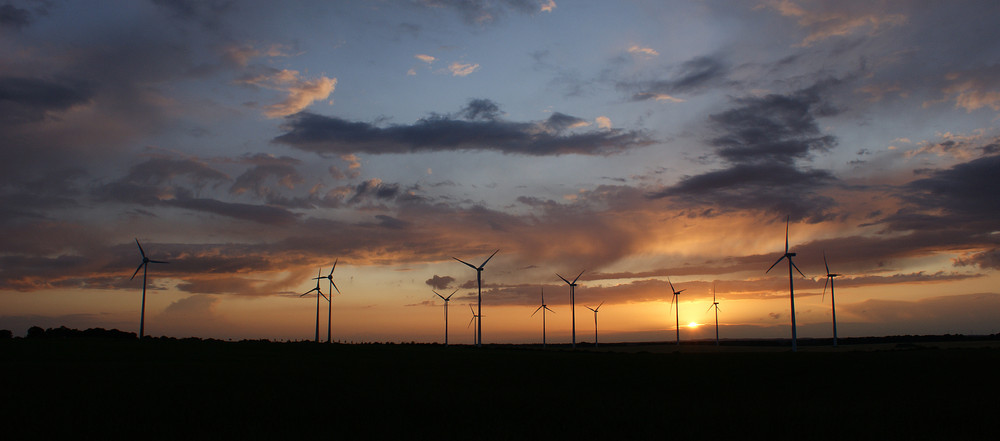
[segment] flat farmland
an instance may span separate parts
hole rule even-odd
[[[474,347],[408,344],[331,345],[308,343],[233,342],[191,340],[15,339],[0,342],[0,407],[7,439],[99,438],[104,439],[286,439],[303,436],[340,439],[708,439],[763,437],[782,439],[923,439],[992,438],[998,433],[1000,344],[995,341],[961,342],[881,342],[830,347],[803,345],[798,353],[774,344],[700,345],[640,344],[603,345],[599,350],[528,346]]]

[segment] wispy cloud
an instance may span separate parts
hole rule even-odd
[[[454,76],[467,76],[479,70],[480,66],[479,64],[464,63],[456,62],[452,62],[448,67],[449,72]]]
[[[278,118],[298,113],[316,101],[327,99],[333,93],[338,79],[321,76],[317,79],[309,80],[302,78],[298,71],[285,69],[283,70],[273,70],[266,73],[242,79],[238,83],[261,87],[286,92],[287,96],[284,101],[265,107],[265,115],[269,118]]]

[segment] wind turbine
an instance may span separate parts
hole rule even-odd
[[[481,299],[482,277],[481,277],[483,269],[490,259],[498,253],[499,249],[498,249],[478,267],[454,257],[452,258],[464,264],[477,271],[478,298],[477,303],[478,311],[476,315],[479,319],[477,323],[476,338],[477,342],[476,344],[481,347],[482,341],[481,310]]]
[[[719,320],[718,322],[719,303],[716,298],[716,287],[714,282],[713,285],[713,302],[712,306],[710,306],[706,312],[711,311],[714,307],[715,311],[716,331],[716,346],[719,346]]]
[[[445,327],[445,339],[444,343],[446,347],[448,344],[448,303],[450,300],[450,298],[459,290],[457,289],[447,297],[445,297],[433,290],[431,291],[443,300],[444,300],[444,310],[446,326]]]
[[[671,308],[675,310],[675,318],[676,340],[678,346],[680,345],[679,332],[679,302],[678,297],[680,293],[684,291],[684,289],[677,291],[673,286],[668,275],[668,283],[670,287],[671,291],[673,295],[671,302]],[[674,308],[675,302],[676,304],[676,308]]]
[[[546,348],[546,325],[545,312],[546,310],[555,313],[551,309],[546,306],[544,299],[544,288],[542,288],[541,295],[542,304],[534,311],[531,317],[533,317],[537,312],[542,311],[543,325],[543,349]]]
[[[142,259],[142,263],[137,268],[130,279],[133,280],[141,268],[143,271],[143,278],[142,295],[140,320],[139,340],[144,336],[144,313],[146,293],[147,277],[147,267],[149,263],[161,263],[165,264],[169,262],[149,259],[146,255],[138,240],[136,238],[136,242],[139,248]]]
[[[572,348],[576,348],[575,333],[575,287],[577,286],[576,282],[582,275],[585,270],[584,270],[571,282],[557,273],[556,274],[557,276],[569,285],[570,289],[571,317],[572,315]]]
[[[589,308],[591,307],[585,305],[586,308],[589,309],[594,312],[595,324],[595,348],[598,347],[598,317],[597,317],[599,309],[603,304],[605,302],[601,302],[596,308]]]
[[[325,279],[329,280],[330,289],[328,291],[329,295],[328,302],[328,336],[327,343],[331,343],[331,333],[332,311],[332,293],[334,289],[340,294],[339,290],[333,281],[332,275],[335,269],[337,263],[340,259],[336,259],[331,269],[330,273],[326,276],[317,277],[316,280]]]
[[[471,304],[469,304],[470,310],[472,313],[472,317],[470,320],[469,325],[468,323],[467,328],[473,324],[476,320],[480,318],[480,315],[476,313],[475,309],[473,309]],[[474,344],[478,345],[479,344],[478,335],[475,328],[474,329]]]
[[[777,260],[765,273],[767,273],[784,259],[788,259],[789,273],[789,284],[790,294],[791,316],[792,348],[793,352],[797,351],[797,336],[795,316],[794,295],[793,275],[792,271],[793,267],[804,279],[804,275],[793,262],[792,257],[796,256],[796,253],[789,252],[788,235],[788,227],[790,219],[790,215],[786,219],[786,224],[785,251],[784,255]]]
[[[831,294],[831,302],[833,326],[833,346],[837,348],[837,326],[835,308],[834,281],[835,278],[841,275],[830,273],[830,271],[824,251],[824,262],[826,269],[826,282],[824,288],[823,298],[821,298],[821,302],[825,296],[827,284],[828,282]]]
[[[320,285],[320,280],[324,277],[320,277],[321,273],[321,267],[318,271],[318,277],[313,279],[317,281],[316,283],[316,287],[300,295],[300,297],[305,296],[313,292],[313,291],[317,292],[317,300],[316,319],[315,336],[315,340],[318,344],[319,340],[319,331],[320,309],[320,298],[330,300],[321,292]]]

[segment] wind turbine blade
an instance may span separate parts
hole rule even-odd
[[[469,325],[468,323],[467,328],[469,328],[474,321],[475,321],[476,317],[474,314],[473,316],[470,320]]]
[[[146,263],[144,262],[141,264],[140,264],[130,279],[131,281],[136,276],[139,270],[141,270]]]
[[[598,307],[594,309],[598,309],[603,305],[604,301],[603,301],[598,305]]]
[[[772,269],[779,263],[781,262],[781,260],[785,258],[785,256],[781,256],[774,264],[771,265],[765,273],[765,274],[769,272]]]
[[[715,304],[711,305],[706,311],[706,313],[712,310],[712,308],[716,306]]]
[[[586,270],[582,270],[580,274],[574,279],[573,283],[575,284],[576,282],[582,275],[585,271]]]
[[[450,294],[445,299],[447,302],[456,292],[457,294],[458,289],[457,289]]]
[[[541,306],[540,306],[532,313],[531,317],[532,317],[539,311],[546,307],[543,305]]]
[[[333,274],[338,261],[339,261],[339,257],[338,259],[335,259],[335,263],[333,265],[330,272],[330,277]]]
[[[790,215],[786,217],[786,223],[785,252],[787,255],[789,248],[789,239],[788,239]]]
[[[829,265],[828,267],[827,259],[825,255],[825,250],[823,254],[823,255],[826,271],[828,275],[830,274]]]
[[[552,310],[548,307],[543,305],[545,310],[549,310],[547,311],[554,313],[556,312]]]
[[[478,270],[479,269],[475,266],[471,264],[461,260],[455,257],[452,258],[470,267],[471,268]]]
[[[597,311],[593,308],[588,307],[590,306],[584,306],[588,309],[595,312]]]
[[[675,292],[677,293],[675,294],[679,294],[685,291],[687,289],[683,289]]]
[[[433,290],[432,291],[433,293],[439,297],[443,299],[441,300],[447,300],[442,295],[437,292]]]
[[[331,299],[327,298],[327,296],[320,292],[319,294],[323,299],[328,300],[329,303],[330,300]]]
[[[568,281],[568,280],[557,273],[555,274],[566,283],[570,285],[572,285],[572,283]]]
[[[137,239],[136,238],[136,242],[140,250],[141,255],[144,259],[146,257],[143,249],[141,246],[141,245]]]
[[[314,288],[300,295],[300,297],[307,295],[314,291],[318,291],[318,288]]]
[[[670,308],[668,309],[668,313],[673,311],[674,302],[676,298],[676,294],[674,294],[671,299],[671,301]]]
[[[799,269],[790,258],[789,260],[793,268],[804,278],[806,278],[806,277]]]
[[[489,258],[480,265],[477,269],[481,269],[485,267],[485,266],[488,262],[490,260],[499,252],[499,249],[497,249]]]
[[[676,294],[676,291],[669,278],[669,276],[667,276],[668,280],[668,283],[671,289],[671,292],[675,294]]]
[[[821,298],[821,302],[823,302],[825,299],[825,293],[827,289],[830,279],[830,277],[828,276],[825,281],[823,294]]]
[[[151,263],[158,263],[167,264],[170,262],[165,261],[151,260],[148,261]]]

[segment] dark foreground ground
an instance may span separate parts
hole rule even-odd
[[[438,345],[334,345],[295,343],[88,339],[15,339],[0,341],[0,438],[5,439],[294,439],[304,437],[327,439],[581,439],[996,439],[1000,431],[1000,342],[969,345],[904,343],[888,346],[843,346],[835,351],[762,349],[670,351],[663,345],[644,348],[608,346],[604,352],[510,347],[445,347]]]

